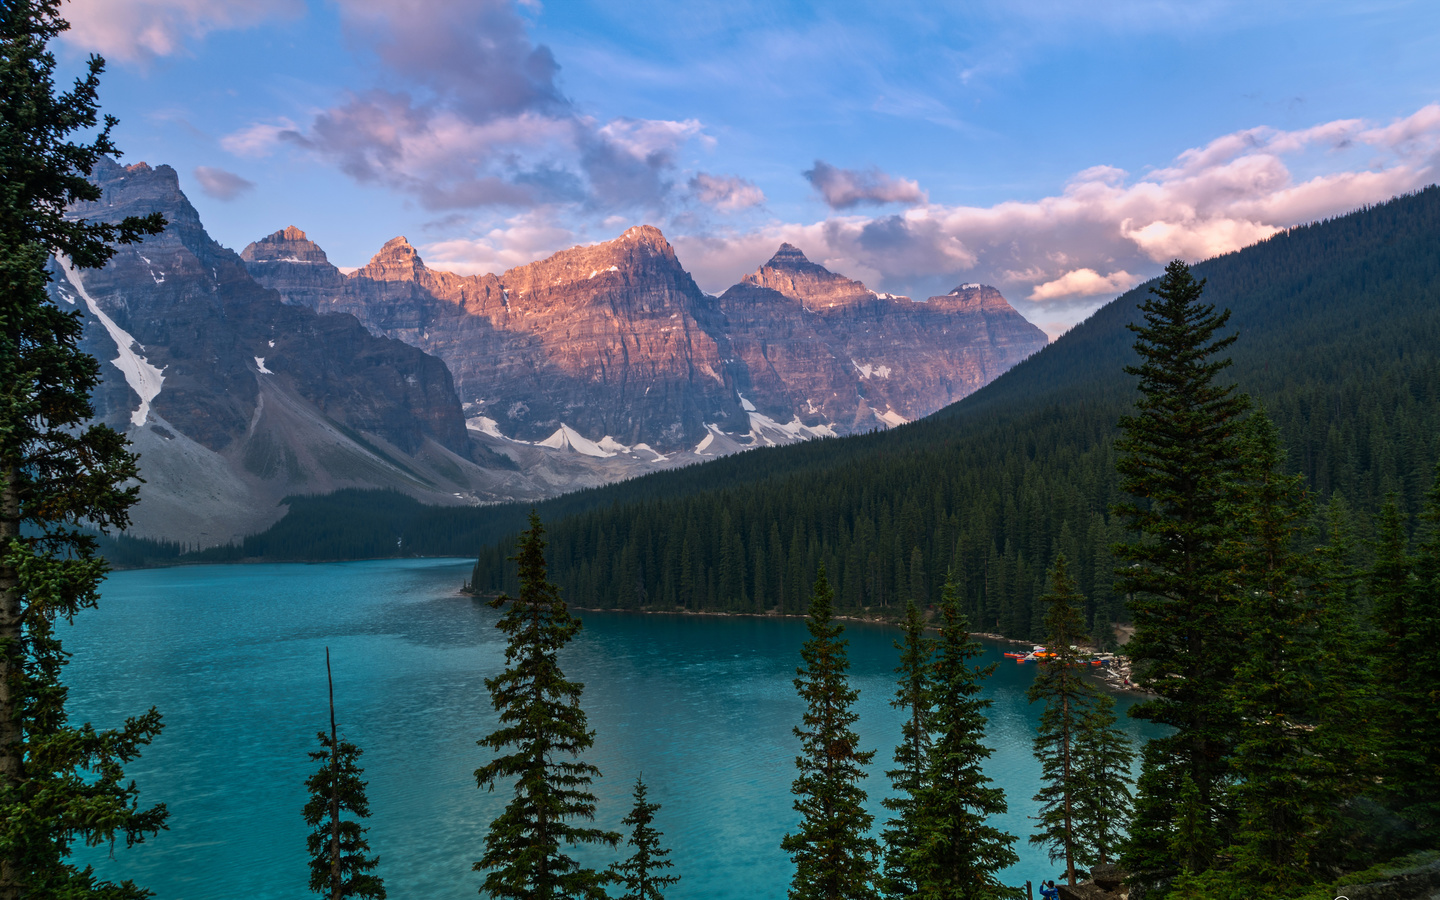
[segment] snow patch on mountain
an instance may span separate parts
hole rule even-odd
[[[148,417],[152,401],[159,395],[163,384],[163,371],[148,362],[146,358],[136,353],[134,347],[144,348],[128,333],[119,327],[99,306],[86,290],[81,277],[68,258],[57,254],[57,261],[76,292],[86,303],[91,312],[102,324],[116,344],[119,354],[112,362],[124,375],[127,383],[141,401],[139,408],[131,413],[131,424],[137,427],[144,425]]]
[[[893,370],[889,366],[883,365],[861,364],[852,358],[851,361],[863,379],[870,379],[872,376],[884,379],[888,379]]]
[[[265,357],[256,356],[254,359],[259,373],[262,374],[272,375],[276,374],[265,366]]]
[[[907,424],[910,421],[888,407],[883,413],[871,406],[871,411],[877,419],[890,428],[896,427],[903,424]]]
[[[536,443],[537,446],[548,447],[554,449],[569,449],[581,454],[601,458],[608,458],[617,455],[604,449],[597,443],[585,438],[567,425],[563,423],[550,437]]]

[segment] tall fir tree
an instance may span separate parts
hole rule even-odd
[[[1043,786],[1034,798],[1040,805],[1037,832],[1029,837],[1031,843],[1046,847],[1051,862],[1064,861],[1066,881],[1073,887],[1077,884],[1076,870],[1084,853],[1077,808],[1083,777],[1076,746],[1082,720],[1096,701],[1097,691],[1083,678],[1079,644],[1086,640],[1082,610],[1085,602],[1070,574],[1064,553],[1058,555],[1051,573],[1051,590],[1040,598],[1045,608],[1045,646],[1050,655],[1043,660],[1027,694],[1030,703],[1045,702],[1034,743],[1034,752],[1041,765]]]
[[[998,873],[1018,861],[1014,837],[988,823],[988,818],[1008,812],[1004,792],[983,773],[983,763],[993,752],[982,743],[990,700],[980,699],[981,682],[992,674],[996,665],[978,666],[971,663],[983,654],[982,646],[970,636],[968,623],[960,608],[959,591],[952,574],[943,587],[940,607],[941,625],[933,666],[932,739],[927,758],[924,784],[915,796],[918,829],[909,864],[920,896],[937,900],[1018,900],[1022,892],[999,882]]]
[[[662,833],[653,827],[654,815],[660,808],[659,804],[649,802],[643,778],[638,777],[633,791],[634,803],[631,811],[621,822],[631,830],[627,842],[633,849],[627,861],[612,865],[610,871],[612,880],[621,886],[623,893],[617,900],[663,900],[663,889],[678,882],[681,876],[664,873],[674,865],[668,858],[670,851],[661,845]]]
[[[78,868],[68,861],[75,843],[139,842],[165,826],[165,807],[140,808],[136,786],[124,779],[123,766],[161,731],[160,715],[153,709],[108,732],[69,724],[61,672],[67,660],[54,624],[96,604],[107,565],[95,555],[96,543],[80,526],[123,529],[138,495],[136,462],[121,434],[91,422],[90,392],[99,384],[99,363],[79,350],[81,314],[60,310],[46,295],[52,258],[75,270],[102,267],[120,244],[135,243],[165,227],[159,213],[107,225],[65,216],[69,204],[100,199],[102,191],[86,179],[101,155],[119,155],[110,137],[116,119],[98,116],[98,88],[104,60],[93,55],[70,91],[57,93],[49,43],[70,26],[59,14],[60,0],[15,0],[0,5],[0,114],[4,122],[0,144],[0,900],[43,896],[133,898],[149,894],[129,881],[117,885],[97,880],[91,867]],[[87,144],[69,140],[76,132],[92,134]]]
[[[329,651],[326,647],[326,665],[329,694],[330,733],[317,732],[321,750],[308,753],[311,760],[322,763],[320,769],[305,782],[311,797],[303,809],[304,820],[313,830],[307,837],[307,849],[310,855],[310,890],[334,900],[356,897],[384,900],[386,894],[382,879],[372,873],[378,866],[378,857],[370,856],[364,828],[356,820],[370,817],[366,786],[358,761],[362,752],[355,744],[340,740],[336,723]]]
[[[884,849],[884,893],[891,897],[911,897],[919,889],[909,861],[915,850],[919,825],[916,798],[924,784],[931,731],[931,668],[934,652],[934,641],[926,637],[924,618],[913,600],[907,603],[902,639],[895,644],[902,654],[896,671],[900,678],[896,694],[890,705],[903,711],[902,741],[894,751],[895,769],[888,771],[894,793],[882,801],[884,807],[895,814],[886,824],[882,837]]]
[[[802,815],[798,830],[783,837],[781,845],[797,866],[788,895],[791,900],[875,900],[878,896],[876,866],[879,846],[869,834],[873,818],[865,809],[866,791],[859,785],[875,752],[858,750],[859,739],[853,728],[859,716],[852,710],[859,693],[849,687],[847,673],[849,665],[842,625],[832,619],[833,596],[823,564],[819,569],[810,600],[808,622],[810,637],[800,651],[804,665],[798,668],[794,685],[805,707],[801,725],[793,729],[802,746],[796,764],[799,773],[792,786],[795,810]]]
[[[481,892],[491,897],[542,900],[605,897],[606,874],[584,866],[567,854],[567,848],[580,844],[618,845],[620,835],[576,823],[595,819],[596,799],[590,787],[600,770],[579,758],[595,742],[580,704],[584,684],[564,679],[557,654],[581,629],[581,621],[570,614],[555,585],[547,580],[543,526],[533,510],[518,546],[519,597],[498,596],[489,605],[505,609],[495,626],[507,635],[505,671],[485,682],[500,720],[497,729],[476,743],[501,755],[475,771],[478,786],[493,791],[500,779],[513,779],[513,798],[492,822],[485,838],[485,854],[473,869],[487,872]]]
[[[1074,781],[1073,822],[1080,837],[1078,863],[1086,868],[1114,862],[1126,835],[1133,798],[1131,790],[1134,753],[1128,736],[1117,726],[1114,698],[1099,692],[1078,722],[1074,745],[1078,774]]]
[[[1134,414],[1123,417],[1116,447],[1122,488],[1131,498],[1114,509],[1137,539],[1116,547],[1118,589],[1128,595],[1136,633],[1127,646],[1139,683],[1159,696],[1131,708],[1130,715],[1174,727],[1176,731],[1147,745],[1127,858],[1132,869],[1205,869],[1235,820],[1225,798],[1237,721],[1227,690],[1238,662],[1233,562],[1224,549],[1235,521],[1231,518],[1241,459],[1240,429],[1249,399],[1217,380],[1231,360],[1218,357],[1236,338],[1216,336],[1230,316],[1201,301],[1204,284],[1179,260],[1172,262],[1140,308],[1144,322],[1130,325],[1141,362],[1125,371],[1140,378]],[[1195,798],[1189,824],[1193,840],[1176,842],[1176,796],[1187,777]]]

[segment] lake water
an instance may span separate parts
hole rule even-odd
[[[361,747],[372,809],[369,837],[392,900],[474,898],[482,878],[470,866],[482,853],[484,831],[507,797],[477,790],[473,775],[489,753],[475,745],[497,722],[482,680],[503,667],[503,636],[493,627],[498,612],[457,592],[471,565],[463,559],[326,564],[191,567],[114,573],[104,587],[102,604],[61,632],[74,660],[66,671],[73,719],[108,728],[154,704],[164,715],[166,730],[126,772],[140,786],[142,803],[165,802],[170,810],[169,829],[137,848],[88,851],[85,857],[108,879],[131,878],[163,900],[301,898],[309,895],[302,808],[317,731],[328,727],[324,649],[331,648],[340,733]],[[561,657],[567,677],[585,682],[583,705],[598,737],[588,760],[600,767],[598,825],[619,830],[637,774],[643,774],[681,882],[666,893],[669,898],[784,898],[793,867],[778,842],[797,822],[790,793],[801,706],[791,683],[806,631],[802,620],[584,613],[585,628]],[[1017,836],[1021,863],[1006,873],[1011,884],[1055,876],[1055,869],[1028,843],[1038,774],[1030,743],[1038,713],[1023,697],[1035,669],[1002,659],[998,646],[987,652],[1001,663],[986,691],[994,700],[986,742],[995,749],[986,772],[1006,789],[1011,812],[997,823]],[[900,715],[892,708],[895,629],[852,624],[847,631],[863,748],[879,750],[867,784],[878,830]],[[1122,722],[1137,739],[1152,726],[1123,718]],[[603,866],[608,850],[586,856]]]

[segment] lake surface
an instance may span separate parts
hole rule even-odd
[[[361,746],[372,810],[369,839],[392,900],[474,898],[482,877],[470,867],[482,854],[485,829],[508,795],[478,791],[472,774],[489,756],[474,743],[497,723],[483,681],[503,667],[503,636],[493,627],[499,613],[456,591],[470,570],[468,559],[344,563],[191,567],[114,573],[104,587],[102,603],[61,632],[74,661],[66,671],[73,720],[109,727],[154,705],[165,715],[164,734],[127,768],[146,805],[164,801],[170,810],[169,830],[133,849],[93,850],[84,855],[107,879],[131,878],[163,900],[310,897],[302,809],[317,731],[328,728],[324,648],[331,650],[341,736]],[[598,737],[588,760],[600,767],[598,825],[619,830],[637,774],[643,774],[681,882],[666,893],[669,898],[784,898],[793,869],[778,842],[799,821],[790,804],[801,705],[791,684],[806,630],[802,620],[583,613],[585,628],[561,657],[567,677],[585,682],[583,705]],[[1012,884],[1055,876],[1056,869],[1029,843],[1038,771],[1030,746],[1038,711],[1023,698],[1035,668],[1013,664],[995,646],[987,652],[1001,663],[986,692],[994,700],[986,742],[996,750],[986,770],[1007,792],[1011,813],[996,823],[1016,835],[1021,862],[1006,874]],[[878,750],[867,784],[879,831],[901,714],[887,706],[894,690],[896,629],[852,624],[847,631],[863,748]],[[1119,699],[1122,722],[1135,739],[1155,733],[1152,726],[1122,717],[1131,700]],[[601,851],[580,854],[601,866],[614,857]]]

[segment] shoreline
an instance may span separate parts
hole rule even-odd
[[[1155,696],[1130,681],[1131,667],[1128,657],[1121,653],[1102,653],[1091,651],[1096,656],[1110,663],[1088,673],[1100,686],[1114,693],[1144,696]],[[770,612],[761,613],[675,609],[611,609],[567,605],[573,611],[638,615],[770,619],[807,619],[806,614]],[[834,615],[834,620],[899,628],[899,622],[885,616]],[[1030,647],[1036,645],[1033,641],[1009,638],[995,633],[983,632],[971,632],[970,637],[989,642]],[[479,599],[482,595],[462,587],[456,593]],[[927,621],[926,630],[936,630]]]

